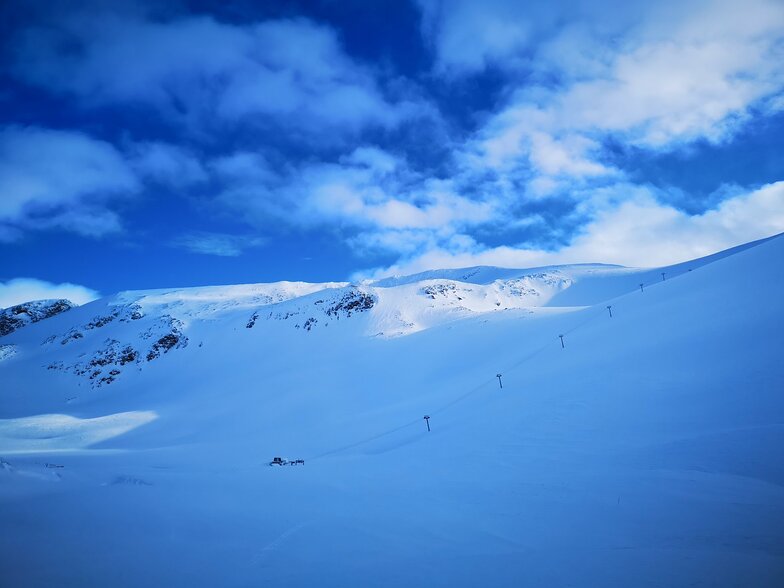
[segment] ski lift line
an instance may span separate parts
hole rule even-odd
[[[553,341],[548,343],[535,350],[519,360],[513,364],[510,365],[505,368],[502,373],[505,373],[513,370],[528,362],[529,361],[554,345]]]
[[[478,385],[452,400],[433,411],[430,411],[429,415],[435,415],[440,414],[449,408],[465,399],[470,396],[481,390],[481,389],[494,383],[493,378]]]
[[[490,377],[489,379],[471,389],[444,405],[429,413],[432,415],[439,414],[461,401],[477,392],[486,386],[494,384],[494,380]],[[553,342],[548,342],[511,365],[507,366],[501,373],[506,373],[511,371],[530,361],[543,352],[553,346]],[[579,329],[599,318],[604,318],[604,308],[591,314],[584,320],[573,327],[564,331],[564,335],[573,333]]]
[[[390,429],[378,434],[322,453],[306,459],[310,461],[317,460],[327,456],[342,452],[368,443],[412,426],[419,424],[421,419],[417,418],[405,424]],[[490,378],[433,411],[428,412],[431,415],[439,414],[479,391],[486,386],[494,384],[496,378]],[[548,342],[511,365],[500,373],[506,373],[515,369],[528,362],[552,346],[553,342]],[[590,314],[587,318],[568,330],[563,331],[564,335],[573,333],[595,320],[604,316],[605,307]],[[649,283],[643,283],[644,286],[651,286],[662,283],[654,281]],[[678,277],[687,272],[682,272],[673,277]],[[629,294],[627,293],[615,298],[620,298]]]
[[[688,268],[686,270],[671,274],[668,272],[664,272],[668,277],[664,280],[660,279],[658,280],[654,279],[648,282],[643,282],[638,285],[647,288],[659,285],[664,282],[680,277],[687,274],[695,268]],[[612,299],[608,299],[607,302],[610,302],[616,299],[624,297],[631,293],[626,293],[618,296]],[[652,268],[651,271],[655,270],[657,268]],[[658,275],[662,275],[661,271]]]
[[[307,462],[315,460],[369,443],[378,439],[415,425],[419,424],[421,419],[418,418],[405,424],[387,430],[383,432],[331,450],[322,453],[312,457],[306,458]],[[475,393],[485,386],[494,382],[492,380],[488,380],[442,406],[435,411],[431,411],[430,415],[440,414],[440,413]]]
[[[312,457],[306,458],[309,461],[317,460],[327,456],[360,446],[391,434],[420,423],[421,419],[417,418],[417,419],[375,435],[322,453]]]
[[[373,436],[324,452],[313,457],[307,458],[307,461],[312,461],[369,443],[373,441],[417,424],[421,419],[417,419],[402,425],[393,428]],[[487,378],[489,379],[472,388],[433,411],[428,412],[431,416],[443,413],[443,412],[481,390],[487,386],[494,385],[494,378]],[[529,361],[550,347],[553,344],[549,342],[507,368],[505,371],[510,371]],[[571,333],[598,317],[601,313],[597,313],[568,330],[564,333]]]
[[[506,367],[501,373],[505,373],[513,370],[528,362],[548,349],[554,346],[554,341],[548,341],[548,342],[512,364]],[[564,335],[570,334],[581,328],[596,319],[604,316],[602,312],[598,312],[588,317],[588,318],[577,325],[563,332]]]
[[[417,419],[385,431],[376,435],[336,448],[306,459],[308,461],[316,460],[360,446],[420,423],[420,418]],[[443,413],[443,412],[489,385],[494,385],[494,378],[491,378],[479,384],[433,411],[428,412],[431,416]],[[549,342],[526,356],[505,370],[510,371],[529,361],[551,346],[553,344]],[[601,315],[597,313],[568,330],[564,333],[571,333],[585,325]]]
[[[597,312],[587,316],[586,319],[581,322],[570,329],[563,331],[564,335],[572,333],[598,318],[603,318],[604,314],[603,310],[599,312]]]

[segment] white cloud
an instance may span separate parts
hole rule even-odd
[[[639,17],[643,3],[626,0],[561,0],[557,3],[550,0],[529,0],[523,4],[518,0],[485,0],[481,2],[470,0],[418,0],[422,13],[422,33],[435,52],[435,71],[452,76],[470,74],[492,66],[515,70],[529,66],[536,57],[532,55],[534,48],[561,29],[565,23],[589,21],[592,27],[608,35],[614,35]]]
[[[610,139],[652,151],[677,149],[699,140],[714,142],[728,141],[757,111],[776,112],[784,87],[784,4],[774,0],[686,0],[677,2],[639,3],[632,9],[639,14],[621,30],[601,22],[608,8],[603,4],[593,7],[576,1],[576,7],[585,20],[579,25],[556,26],[536,9],[519,17],[532,19],[540,41],[523,50],[509,47],[510,54],[497,62],[497,67],[516,66],[515,52],[521,51],[530,57],[525,76],[510,75],[510,96],[505,107],[496,112],[463,146],[459,158],[477,175],[492,171],[523,179],[532,186],[528,194],[541,195],[569,192],[576,182],[580,187],[598,177],[601,182],[620,173],[605,162],[604,144]],[[462,13],[461,2],[455,12],[440,11],[439,18],[454,26],[474,27]],[[510,5],[506,0],[494,0],[483,8],[505,16]],[[480,35],[471,50],[483,47]]]
[[[360,226],[371,226],[381,229],[437,229],[484,222],[493,217],[492,206],[485,202],[474,201],[455,193],[438,182],[424,182],[416,187],[414,193],[404,193],[394,179],[383,178],[380,183],[379,177],[366,171],[341,167],[323,166],[306,171],[306,184],[302,188],[310,214],[320,219],[333,217]]]
[[[274,125],[309,136],[318,135],[326,141],[368,126],[391,127],[413,112],[410,104],[386,99],[371,71],[350,59],[344,52],[333,29],[305,19],[284,19],[237,25],[219,22],[210,17],[187,17],[161,22],[125,15],[122,19],[108,14],[79,12],[62,19],[55,26],[28,29],[16,41],[18,60],[15,74],[29,83],[78,96],[86,104],[97,105],[122,103],[147,104],[160,110],[171,120],[179,120],[199,129],[211,127],[216,119],[236,122],[261,117],[266,125]]]
[[[566,249],[553,255],[568,262],[586,261],[590,259],[611,263],[652,266],[669,264],[702,256],[753,240],[784,232],[784,182],[777,182],[737,197],[726,200],[715,209],[693,216],[656,202],[652,196],[640,196],[601,213]]]
[[[244,51],[242,66],[228,69],[229,81],[219,98],[217,113],[228,118],[236,118],[251,114],[289,117],[289,124],[301,127],[314,123],[322,125],[358,128],[367,124],[394,125],[402,112],[385,101],[370,74],[347,57],[340,47],[334,32],[326,27],[301,19],[262,22],[248,29],[249,45]]]
[[[759,100],[780,91],[784,82],[784,53],[780,45],[784,23],[784,6],[777,14],[772,14],[769,22],[760,22],[759,29],[752,31],[736,31],[729,22],[725,31],[716,31],[716,37],[690,36],[691,28],[685,27],[670,38],[649,42],[617,55],[606,78],[599,78],[577,83],[555,98],[553,108],[560,119],[557,123],[570,128],[625,133],[627,140],[646,147],[659,148],[674,143],[703,138],[713,141],[721,140],[734,130],[735,118],[745,116],[747,108]]]
[[[436,52],[436,67],[439,72],[453,74],[469,71],[481,70],[490,63],[509,59],[528,45],[531,35],[531,22],[522,17],[519,2],[491,2],[492,6],[469,0],[442,1],[438,0],[418,0],[423,14],[423,32],[430,40]]]
[[[80,285],[69,283],[63,283],[57,284],[32,278],[15,278],[5,282],[0,282],[0,308],[4,308],[25,302],[46,299],[67,299],[76,304],[84,304],[99,297],[99,293],[94,290]]]
[[[416,236],[416,242],[448,239],[463,227],[477,225],[495,218],[498,212],[492,199],[483,197],[470,198],[460,193],[450,181],[431,179],[413,172],[404,160],[373,146],[362,146],[335,162],[309,162],[273,170],[265,159],[255,154],[241,152],[218,160],[212,164],[227,184],[217,199],[220,204],[233,210],[252,225],[264,226],[275,221],[306,228],[326,226],[345,230],[349,235],[359,231],[361,235],[349,238],[349,242],[361,248],[382,248],[394,251],[411,251],[411,244],[404,242],[403,235]]]
[[[579,177],[601,175],[610,172],[605,166],[592,161],[591,153],[599,150],[596,142],[579,135],[565,136],[558,140],[545,133],[533,131],[530,135],[530,160],[534,167],[544,175],[549,176],[567,175]]]
[[[639,188],[632,190],[634,196],[629,200],[614,202],[595,212],[594,218],[569,245],[554,251],[509,247],[483,248],[464,240],[458,248],[433,247],[391,267],[363,273],[361,277],[409,274],[434,268],[450,268],[483,265],[523,268],[555,264],[597,262],[646,267],[667,265],[703,256],[751,241],[784,232],[784,181],[768,185],[724,201],[715,209],[693,216],[657,202],[651,193]]]
[[[26,229],[59,228],[90,236],[100,236],[120,230],[120,223],[116,214],[107,208],[110,201],[130,197],[140,189],[138,179],[121,154],[110,144],[73,131],[60,131],[31,127],[5,127],[0,133],[0,225]]]

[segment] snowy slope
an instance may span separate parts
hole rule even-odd
[[[264,285],[123,293],[30,325],[0,339],[16,351],[0,364],[0,522],[0,585],[20,586],[480,586],[780,586],[784,581],[784,399],[784,342],[784,239],[777,238],[703,261],[651,271],[588,265],[513,271],[485,267],[472,276],[452,270],[368,284]],[[117,353],[96,378],[74,372],[113,346],[120,352],[129,345],[139,356],[121,365]],[[268,467],[272,456],[305,459],[305,466]],[[170,334],[179,339],[148,361],[148,353]],[[98,384],[113,368],[121,370],[111,382]]]
[[[531,273],[516,272],[516,277],[494,279],[485,285],[442,279],[426,279],[385,286],[368,284],[326,283],[322,284],[284,283],[124,292],[71,311],[66,318],[55,317],[45,323],[2,337],[3,350],[0,360],[12,358],[25,367],[10,370],[25,379],[42,368],[82,378],[78,383],[96,387],[112,384],[132,372],[146,369],[150,363],[193,343],[193,334],[216,322],[220,332],[239,327],[264,330],[276,322],[307,332],[318,331],[351,320],[346,328],[365,336],[388,338],[406,335],[452,321],[479,314],[516,309],[531,313],[573,282],[572,274],[561,269]],[[496,268],[485,268],[485,272],[504,273]],[[24,392],[25,386],[20,384],[17,389]]]

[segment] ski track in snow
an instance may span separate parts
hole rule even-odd
[[[293,526],[279,535],[272,541],[260,549],[253,557],[251,561],[251,566],[264,566],[267,559],[273,556],[276,549],[282,545],[285,541],[298,532],[312,523],[310,522],[304,522]]]

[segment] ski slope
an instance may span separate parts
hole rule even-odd
[[[596,265],[513,270],[498,268],[447,270],[359,284],[273,284],[121,293],[28,325],[0,339],[7,352],[0,364],[0,586],[21,586],[772,586],[784,586],[784,339],[784,238],[777,237],[679,266],[642,270]],[[304,466],[268,467],[273,456],[305,460]]]

